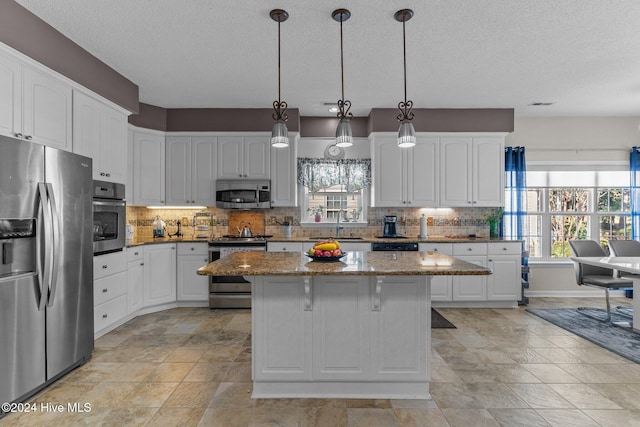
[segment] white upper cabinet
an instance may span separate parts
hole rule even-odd
[[[166,205],[189,205],[211,206],[215,204],[214,187],[216,176],[216,153],[217,143],[215,137],[203,137],[171,136],[166,138]]]
[[[372,147],[374,188],[374,202],[376,207],[436,207],[438,203],[438,157],[439,143],[438,138],[428,137],[419,137],[416,146],[412,148],[401,148],[397,146],[397,137],[385,136],[374,136]]]
[[[441,173],[440,178],[440,205],[450,207],[465,206],[469,207],[504,206],[504,137],[445,137],[440,140]]]
[[[290,134],[290,143],[288,147],[278,148],[271,149],[271,202],[273,207],[293,206],[297,206],[297,137],[295,138]]]
[[[46,72],[22,63],[17,59],[13,59],[8,53],[0,52],[0,133],[8,136],[28,140],[49,146],[69,151],[72,149],[72,87],[56,76],[51,72]]]
[[[22,113],[22,95],[21,97],[22,80],[21,76],[22,70],[22,65],[1,53],[0,54],[0,134],[8,136],[15,137],[17,133],[21,133],[22,125],[21,121]]]
[[[270,179],[270,149],[269,138],[266,136],[223,136],[218,138],[218,178],[229,179],[240,179],[244,178],[253,179]]]
[[[133,201],[132,205],[165,205],[165,138],[162,132],[151,131],[137,128],[133,132]]]
[[[74,141],[73,152],[93,158],[93,179],[122,183],[127,183],[127,115],[115,109],[96,99],[76,90],[73,94],[73,137]]]

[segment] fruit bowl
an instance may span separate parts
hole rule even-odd
[[[340,261],[341,259],[347,255],[344,251],[341,256],[314,256],[308,254],[310,253],[306,252],[305,251],[305,255],[310,258],[314,261],[323,262],[333,262]]]

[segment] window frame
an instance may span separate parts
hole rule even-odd
[[[552,163],[536,162],[532,165],[527,165],[528,171],[541,172],[547,172],[547,184],[549,180],[548,173],[567,171],[581,171],[594,173],[594,185],[582,186],[572,186],[560,187],[556,185],[531,185],[527,182],[527,190],[540,190],[540,203],[541,211],[527,211],[527,217],[540,216],[540,257],[530,254],[530,261],[541,263],[565,263],[569,261],[569,257],[552,257],[552,247],[553,239],[551,225],[552,216],[559,215],[558,211],[551,212],[549,203],[550,189],[559,188],[582,188],[590,191],[587,212],[571,211],[569,215],[586,215],[589,219],[587,231],[588,237],[600,241],[600,223],[603,216],[625,216],[630,217],[630,211],[625,212],[613,211],[598,211],[598,191],[602,189],[620,188],[624,190],[629,188],[629,183],[625,186],[617,186],[606,183],[599,184],[597,172],[602,171],[618,172],[623,171],[628,173],[628,164],[619,162],[606,162],[594,164]],[[528,234],[524,236],[528,244],[532,235]],[[536,234],[533,238],[539,238]]]

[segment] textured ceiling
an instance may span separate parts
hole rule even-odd
[[[392,18],[397,9],[412,8],[416,15],[406,24],[408,96],[417,108],[514,108],[518,116],[640,116],[640,0],[408,0],[403,2],[384,0],[226,0],[16,0],[18,2],[139,86],[141,102],[168,108],[199,107],[269,108],[277,96],[277,24],[269,18],[269,10],[283,7],[291,16],[282,25],[282,99],[306,116],[331,116],[323,102],[335,102],[340,96],[340,59],[339,24],[330,17],[333,10],[344,6],[353,13],[344,25],[344,63],[345,97],[352,101],[355,116],[366,116],[372,108],[394,108],[403,97],[402,64],[402,25]],[[531,102],[554,102],[550,107],[531,107]]]

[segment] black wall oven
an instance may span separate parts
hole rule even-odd
[[[126,203],[124,199],[125,195],[125,186],[122,184],[93,180],[93,250],[94,254],[100,254],[124,249],[126,238]]]

